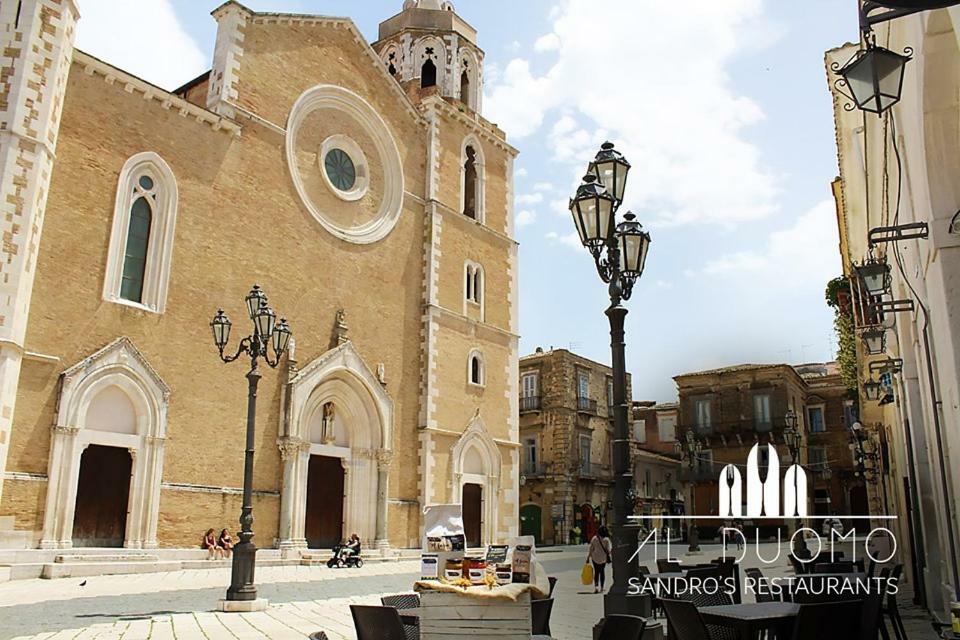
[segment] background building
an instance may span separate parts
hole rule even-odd
[[[834,72],[857,52],[859,45],[848,44],[826,53],[827,77],[833,100],[840,177],[834,185],[845,280],[851,304],[842,311],[850,317],[850,337],[846,348],[859,398],[860,420],[876,455],[889,466],[878,487],[887,512],[900,518],[891,523],[899,542],[901,561],[908,565],[918,601],[923,602],[943,620],[949,620],[949,602],[959,600],[956,458],[960,449],[960,288],[956,277],[960,272],[960,155],[956,154],[960,144],[960,8],[954,7],[900,18],[874,27],[877,43],[900,54],[909,49],[912,59],[906,66],[900,101],[880,117],[851,109]],[[872,257],[890,266],[890,292],[875,299],[866,294],[854,268]],[[869,234],[874,228],[926,222],[928,236],[868,247]],[[886,339],[880,354],[869,355],[858,335],[867,328],[880,328]],[[877,313],[876,303],[880,301],[912,301],[913,312]],[[881,384],[880,402],[864,394],[863,383],[871,381]],[[890,358],[903,360],[893,371],[883,371],[882,362]]]
[[[863,481],[855,477],[853,459],[849,449],[853,415],[844,396],[846,391],[833,363],[802,366],[747,364],[677,376],[680,424],[677,436],[682,443],[690,431],[701,448],[692,471],[684,464],[692,495],[687,504],[688,512],[698,515],[719,515],[718,480],[720,471],[729,463],[744,467],[751,449],[757,443],[770,443],[776,448],[782,473],[791,462],[791,455],[784,438],[785,417],[790,410],[797,416],[801,440],[800,462],[808,473],[808,498],[812,498],[811,515],[821,511],[845,515],[866,515],[868,507]],[[748,533],[756,526],[762,537],[775,534],[776,527],[794,528],[795,522],[790,518],[760,523],[744,518],[744,525]],[[701,536],[708,538],[717,536],[719,521],[701,523]],[[853,526],[849,519],[844,526]]]
[[[520,359],[520,427],[522,451],[521,531],[547,544],[564,544],[570,541],[570,531],[578,527],[585,538],[589,538],[612,512],[613,471],[612,465],[613,417],[612,370],[606,366],[584,358],[564,349],[539,350]],[[627,387],[628,403],[630,396],[630,378],[628,374]]]
[[[381,25],[379,42],[368,45],[350,19],[256,12],[230,0],[212,12],[218,28],[212,69],[175,92],[165,91],[72,47],[77,12],[72,0],[25,0],[0,4],[0,38],[10,65],[0,86],[0,193],[5,239],[0,365],[0,543],[18,546],[195,546],[206,527],[235,526],[239,512],[246,400],[245,371],[220,364],[207,325],[219,304],[234,318],[236,335],[246,325],[241,301],[252,283],[259,282],[293,327],[296,345],[276,372],[266,372],[260,386],[254,483],[257,544],[292,550],[328,545],[356,531],[367,545],[419,546],[423,505],[462,501],[469,543],[499,542],[517,533],[520,458],[517,413],[517,246],[513,238],[512,189],[514,151],[503,132],[479,115],[483,59],[474,31],[445,1],[407,0],[401,12]]]

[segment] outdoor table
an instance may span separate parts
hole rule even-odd
[[[771,602],[767,603],[756,603],[697,607],[704,623],[736,629],[741,638],[745,640],[754,640],[760,631],[771,630],[777,632],[777,637],[789,637],[793,622],[800,610],[800,605],[786,602]]]
[[[476,635],[482,635],[511,640],[530,640],[532,631],[531,610],[531,599],[546,597],[549,592],[548,584],[512,584],[490,588],[485,586],[463,588],[435,581],[419,581],[414,586],[414,590],[420,593],[421,603],[419,608],[402,610],[403,615],[419,616],[421,640],[459,640]],[[540,573],[546,579],[541,568]]]
[[[812,573],[789,577],[787,579],[791,586],[791,591],[784,591],[783,595],[784,599],[792,599],[792,586],[795,581],[813,583],[824,582],[831,578],[837,578],[840,584],[847,582],[854,582],[858,580],[865,581],[869,578],[865,573]],[[865,598],[867,594],[855,592],[853,593],[840,593],[836,594],[836,600],[861,600]]]

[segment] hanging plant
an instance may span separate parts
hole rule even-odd
[[[856,398],[859,384],[856,350],[856,335],[855,326],[850,304],[850,285],[848,279],[843,275],[828,282],[825,294],[826,302],[835,312],[834,326],[838,341],[837,363],[840,369],[842,379],[852,398]]]

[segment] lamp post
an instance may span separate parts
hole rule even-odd
[[[795,531],[799,531],[802,527],[800,511],[800,497],[798,489],[798,478],[800,466],[800,454],[802,443],[802,436],[798,428],[799,420],[793,409],[789,409],[784,416],[785,427],[783,436],[790,453],[793,464],[797,467],[794,471],[793,478],[794,512],[793,516],[796,520]],[[805,552],[807,548],[804,535],[801,535],[798,545],[801,552]]]
[[[582,244],[592,255],[600,278],[607,284],[610,301],[606,314],[609,320],[612,356],[614,420],[614,523],[612,527],[613,543],[613,586],[604,599],[605,614],[629,613],[627,598],[630,578],[636,574],[637,529],[627,525],[633,507],[628,504],[628,492],[633,483],[630,461],[628,415],[627,417],[624,323],[628,311],[621,303],[630,299],[635,282],[642,276],[651,239],[632,213],[625,214],[623,222],[617,223],[617,213],[621,205],[631,165],[612,143],[606,142],[588,167],[588,171],[569,206]]]
[[[686,431],[683,440],[676,442],[675,449],[687,463],[690,480],[690,514],[692,518],[688,527],[688,554],[700,553],[699,542],[699,534],[695,518],[695,492],[697,463],[704,446],[695,438],[692,428]]]
[[[229,341],[232,323],[221,308],[210,323],[213,334],[214,342],[223,363],[235,362],[243,353],[249,356],[251,367],[246,375],[248,382],[248,395],[242,508],[240,518],[241,531],[238,535],[239,541],[233,550],[231,584],[227,592],[226,602],[257,602],[257,591],[254,581],[256,554],[256,547],[254,542],[252,503],[253,460],[255,444],[255,419],[257,388],[261,375],[257,364],[261,358],[272,368],[276,368],[287,349],[292,334],[285,318],[277,325],[275,312],[267,305],[267,296],[256,284],[245,299],[246,309],[254,332],[241,340],[235,355],[225,355],[224,351]],[[243,605],[224,605],[225,610],[241,609]],[[275,357],[270,358],[271,346]]]

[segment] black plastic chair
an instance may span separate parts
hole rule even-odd
[[[358,640],[407,640],[405,630],[398,611],[394,607],[376,606],[350,605],[351,612]]]
[[[678,573],[682,571],[681,563],[667,559],[658,559],[657,562],[658,573]]]
[[[404,626],[405,633],[407,640],[419,640],[420,634],[419,617],[415,616],[407,616],[403,615],[402,611],[408,609],[414,609],[420,607],[420,595],[415,593],[382,596],[381,601],[382,605],[395,608],[400,612],[401,621]]]
[[[813,573],[829,573],[833,574],[848,573],[855,573],[858,566],[853,562],[840,561],[840,562],[819,563],[814,565]]]
[[[883,624],[883,604],[885,596],[885,581],[884,586],[879,590],[873,590],[863,601],[861,612],[859,636],[857,640],[877,640],[878,632],[885,640],[889,640],[889,636]],[[885,570],[889,575],[889,570]],[[872,583],[870,588],[873,589]]]
[[[646,620],[641,617],[614,614],[605,616],[599,636],[599,640],[641,640],[646,626]]]
[[[895,635],[898,640],[907,640],[908,637],[901,617],[899,611],[896,594],[892,593],[886,593],[886,604],[883,608],[883,612],[890,620]],[[902,575],[903,565],[896,565],[888,576],[898,584]]]
[[[780,600],[771,592],[769,582],[760,569],[756,568],[749,568],[745,570],[747,576],[754,584],[754,591],[757,603],[776,602]]]
[[[535,636],[541,635],[550,637],[551,633],[549,624],[554,602],[554,598],[548,598],[544,599],[531,601],[531,614],[532,634]]]
[[[800,611],[795,621],[791,640],[822,640],[826,638],[858,638],[862,601],[842,601],[816,604],[805,604],[800,607]]]
[[[677,640],[711,640],[711,636],[696,607],[692,601],[665,599],[662,602],[670,629],[669,638]]]
[[[552,598],[554,591],[558,578],[554,576],[548,576],[549,588],[549,592],[548,597]]]

